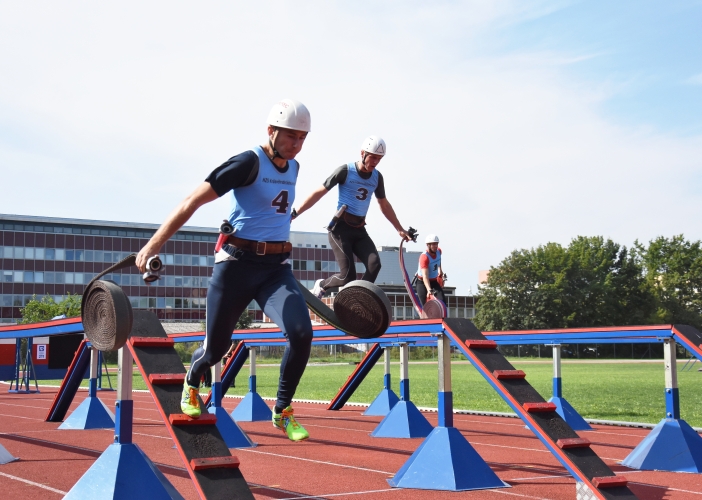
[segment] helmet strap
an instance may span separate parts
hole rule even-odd
[[[278,131],[278,127],[274,128],[274,133],[273,138],[269,137],[269,146],[273,153],[271,160],[273,160],[276,158],[283,158],[274,146],[274,140],[277,136]]]

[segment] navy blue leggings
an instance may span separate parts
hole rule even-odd
[[[204,354],[193,362],[187,376],[188,383],[197,388],[204,372],[223,358],[231,344],[231,336],[239,317],[251,301],[255,300],[267,316],[279,326],[288,340],[281,364],[276,406],[281,409],[290,405],[309,358],[313,333],[307,307],[289,264],[281,264],[288,254],[259,256],[249,252],[237,251],[239,260],[215,263],[207,295],[206,333],[204,347]]]

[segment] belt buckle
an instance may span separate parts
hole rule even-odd
[[[256,254],[262,256],[266,254],[267,242],[263,241],[258,241],[256,244]],[[261,243],[263,245],[263,249],[261,252],[260,249],[259,251]]]

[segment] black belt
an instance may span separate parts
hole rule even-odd
[[[289,242],[273,242],[257,241],[239,238],[230,234],[226,241],[227,243],[240,249],[260,255],[278,254],[291,252],[292,248],[292,244]]]
[[[342,216],[343,221],[348,225],[354,228],[358,228],[362,227],[366,225],[365,220],[365,216],[359,216],[345,212],[344,212]]]

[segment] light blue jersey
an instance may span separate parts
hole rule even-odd
[[[339,185],[339,198],[337,210],[343,205],[347,205],[346,211],[351,214],[356,216],[365,217],[370,205],[371,198],[377,188],[379,175],[376,169],[373,170],[369,179],[363,179],[359,174],[354,162],[347,164],[347,177],[344,183]]]
[[[426,251],[420,256],[418,269],[417,276],[421,278],[423,276],[422,271],[423,268],[428,270],[428,279],[437,279],[441,265],[441,249],[439,248],[436,253],[436,257],[432,257],[430,253]]]
[[[255,181],[250,185],[231,189],[230,210],[229,221],[236,230],[236,237],[257,241],[285,241],[289,239],[292,204],[295,198],[295,187],[300,165],[294,160],[288,160],[288,170],[281,174],[259,145],[251,150],[257,155],[259,162],[259,170]]]

